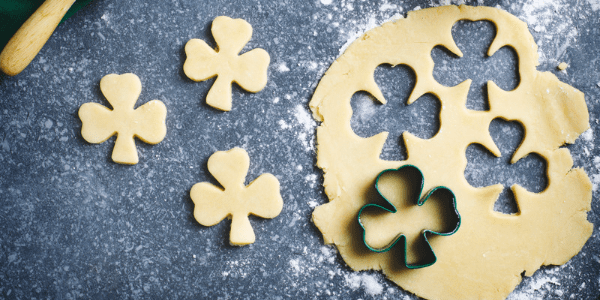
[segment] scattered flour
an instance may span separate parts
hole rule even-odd
[[[314,150],[314,138],[316,123],[311,116],[306,108],[302,105],[297,105],[294,110],[294,115],[297,121],[302,128],[302,132],[298,133],[298,139],[301,141],[305,148],[305,151],[309,151]]]
[[[330,264],[333,264],[335,261],[337,251],[336,253],[336,249],[330,246],[322,246],[320,249],[322,256],[320,256],[318,262],[321,263],[322,261],[326,261]]]
[[[582,138],[587,142],[593,142],[594,140],[594,133],[592,129],[590,128],[581,135]]]
[[[377,21],[372,15],[364,24],[359,25],[354,29],[349,31],[345,30],[346,34],[346,43],[340,48],[339,55],[342,55],[345,51],[352,43],[366,32],[372,29],[381,25]]]
[[[549,283],[551,283],[555,285],[560,286],[560,283],[559,283],[557,278],[553,277],[542,277],[532,282],[529,287],[529,290],[538,290],[545,286]]]
[[[288,129],[292,127],[283,120],[279,120],[278,122],[278,126],[279,125],[281,129]]]
[[[384,288],[382,284],[379,283],[375,275],[365,274],[360,274],[352,273],[344,277],[346,284],[350,289],[355,290],[362,286],[365,292],[371,296],[378,295],[382,293]]]
[[[317,180],[318,176],[315,174],[310,174],[306,176],[305,179],[308,183],[311,188],[314,188],[316,186],[317,182]]]
[[[384,3],[379,7],[380,12],[381,11],[391,10],[395,10],[398,9],[398,6],[394,4]]]
[[[309,207],[314,208],[318,206],[320,204],[317,201],[313,200],[312,200],[308,202]]]
[[[558,63],[568,48],[576,42],[579,33],[574,23],[574,19],[577,14],[567,13],[573,10],[572,5],[568,0],[527,0],[520,8],[518,4],[512,4],[509,9],[516,15],[528,24],[528,27],[539,34],[535,36],[537,44],[539,48],[539,63]],[[541,51],[543,47],[544,51]]]
[[[591,7],[593,11],[596,11],[600,9],[600,0],[587,0]]]
[[[379,283],[375,277],[371,275],[364,274],[363,277],[362,281],[366,292],[367,293],[371,295],[376,295],[381,294],[383,290],[383,286]]]
[[[280,63],[277,67],[277,70],[282,73],[285,72],[289,72],[290,70],[287,66],[285,62]]]
[[[297,272],[300,272],[300,264],[299,259],[293,259],[289,261],[290,266]]]
[[[438,0],[438,2],[436,3],[432,1],[432,3],[431,1],[432,6],[442,6],[454,4],[455,5],[459,5],[466,4],[466,1],[464,0]]]
[[[353,117],[358,119],[361,123],[365,123],[369,121],[372,117],[376,115],[378,106],[372,98],[364,94],[360,94],[361,99],[358,99],[361,101],[357,101],[357,106],[355,111],[353,111]]]
[[[548,291],[552,291],[556,294],[558,290],[558,294],[563,293],[563,291],[556,288],[561,285],[559,281],[556,277],[545,276],[532,281],[527,287],[526,287],[520,291],[511,293],[507,299],[508,300],[540,300],[544,299]]]
[[[593,191],[595,192],[597,191],[599,186],[600,186],[600,156],[596,156],[593,160],[595,170],[594,174],[591,175],[591,178],[593,186]]]

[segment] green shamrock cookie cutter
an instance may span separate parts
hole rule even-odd
[[[423,193],[424,181],[424,177],[420,169],[413,165],[405,165],[395,169],[387,169],[379,173],[375,182],[375,187],[378,193],[392,208],[388,208],[377,204],[367,204],[362,207],[358,214],[358,221],[363,231],[362,237],[365,245],[371,251],[379,253],[387,252],[400,241],[404,244],[404,257],[403,257],[405,266],[410,269],[417,269],[427,267],[432,265],[438,260],[427,238],[427,234],[433,234],[441,236],[448,236],[453,234],[458,231],[461,223],[461,218],[457,208],[455,195],[450,189],[444,186],[438,186],[430,190],[425,196],[421,198],[421,194]],[[435,192],[439,190],[447,190],[451,196],[452,200],[452,205],[457,218],[456,225],[454,229],[448,232],[437,232],[432,230],[424,229],[421,234],[427,245],[430,253],[427,256],[429,260],[422,263],[412,264],[407,263],[407,244],[405,235],[401,234],[394,239],[387,247],[381,248],[374,248],[367,243],[366,236],[366,230],[361,220],[361,217],[363,210],[369,207],[373,207],[384,210],[391,213],[396,213],[397,211],[396,207],[383,195],[379,189],[379,180],[384,173],[403,170],[404,168],[417,170],[421,180],[416,203],[418,206],[422,206],[430,197]]]

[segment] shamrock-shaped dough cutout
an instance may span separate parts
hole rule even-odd
[[[224,188],[217,187],[207,182],[197,183],[192,187],[190,195],[195,205],[194,216],[199,223],[205,226],[212,226],[217,224],[227,217],[232,219],[230,235],[230,244],[240,246],[254,243],[255,235],[248,218],[250,214],[264,218],[273,218],[279,215],[282,209],[283,203],[280,193],[279,181],[271,174],[262,174],[247,186],[243,186],[249,167],[249,157],[245,149],[235,148],[228,151],[217,151],[209,158],[207,166],[209,171]]]
[[[84,103],[79,110],[79,116],[82,122],[82,135],[85,140],[91,143],[102,143],[117,133],[117,135],[112,155],[113,162],[124,164],[138,164],[138,158],[134,136],[149,144],[156,144],[162,141],[166,134],[166,107],[161,101],[152,100],[134,110],[134,106],[141,92],[142,86],[139,78],[134,74],[127,73],[122,75],[112,74],[104,76],[100,82],[100,89],[114,110],[96,103]]]
[[[397,169],[390,169],[382,171],[376,179],[375,187],[380,196],[385,200],[385,205],[380,205],[371,203],[362,207],[358,215],[358,221],[363,230],[363,241],[370,250],[376,252],[386,252],[399,242],[404,245],[404,255],[403,260],[407,268],[414,269],[430,266],[436,262],[437,258],[428,239],[431,235],[448,236],[458,231],[461,221],[460,216],[456,208],[455,196],[449,188],[439,186],[432,189],[421,199],[424,183],[423,173],[416,167],[411,165],[405,165]]]
[[[230,111],[232,106],[231,85],[233,81],[247,91],[255,93],[263,89],[267,82],[267,69],[270,62],[270,55],[263,49],[254,49],[238,56],[238,54],[250,39],[252,35],[252,26],[242,19],[232,19],[221,15],[213,21],[211,30],[218,47],[215,51],[202,40],[198,39],[192,39],[186,44],[185,49],[187,57],[183,67],[185,74],[194,81],[204,81],[216,76],[217,77],[207,96],[206,103],[219,110]]]

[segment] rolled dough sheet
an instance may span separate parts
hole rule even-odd
[[[535,70],[538,63],[537,47],[524,22],[504,11],[492,7],[446,6],[407,13],[407,18],[387,23],[366,33],[355,41],[332,65],[320,82],[310,103],[314,118],[322,122],[317,131],[317,164],[324,172],[324,187],[330,202],[314,209],[313,220],[323,235],[325,244],[335,244],[347,264],[355,270],[381,270],[390,280],[407,290],[427,299],[504,299],[522,280],[521,273],[530,276],[543,265],[562,265],[579,252],[592,233],[593,227],[587,220],[587,213],[591,208],[591,183],[582,169],[572,169],[572,159],[568,150],[558,147],[572,142],[589,127],[589,117],[583,93],[558,80],[553,74]],[[425,191],[437,186],[446,186],[455,193],[462,222],[460,229],[454,235],[431,240],[431,244],[438,258],[433,266],[415,270],[402,267],[401,252],[393,249],[385,253],[370,252],[363,243],[357,215],[360,208],[374,198],[374,180],[382,170],[395,168],[411,163],[421,169],[425,178]],[[386,131],[368,138],[361,138],[351,130],[350,121],[352,114],[350,102],[352,95],[359,91],[366,91],[385,104],[385,100],[374,80],[374,70],[381,64],[408,64],[415,72],[417,79],[408,104],[426,93],[436,94],[441,103],[439,132],[432,139],[424,140],[405,132],[403,136],[408,155],[407,161],[384,161],[379,158],[387,135]],[[459,20],[489,20],[496,25],[497,34],[487,53],[491,56],[503,46],[513,47],[519,58],[520,84],[513,91],[503,91],[492,82],[488,83],[490,109],[486,111],[470,111],[465,106],[470,80],[453,87],[446,87],[436,82],[432,75],[434,64],[430,54],[434,47],[440,45],[458,55],[463,55],[452,39],[451,28]],[[470,186],[463,175],[467,162],[465,155],[466,147],[473,143],[481,144],[496,155],[501,155],[488,132],[490,121],[498,117],[521,123],[526,131],[524,139],[512,158],[513,163],[531,153],[537,153],[547,161],[548,188],[539,193],[532,193],[517,185],[512,187],[519,210],[514,216],[493,211],[494,203],[503,188],[501,184],[477,189]]]

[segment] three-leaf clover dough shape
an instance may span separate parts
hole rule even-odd
[[[207,182],[196,183],[190,191],[190,195],[195,205],[194,214],[195,219],[203,226],[212,226],[218,224],[225,218],[231,218],[230,244],[240,246],[254,243],[255,235],[249,220],[250,214],[263,218],[273,218],[279,215],[283,206],[283,201],[280,194],[280,184],[276,177],[268,173],[262,174],[247,186],[243,185],[249,168],[249,157],[246,151],[240,148],[234,148],[228,151],[217,151],[209,158],[207,166],[209,171],[217,181],[221,184],[223,188],[215,186]]]
[[[152,100],[134,110],[134,106],[141,92],[142,86],[139,78],[134,74],[129,73],[124,75],[110,74],[102,78],[100,82],[100,88],[113,110],[96,103],[86,103],[81,106],[78,113],[82,123],[81,133],[84,139],[90,143],[101,143],[116,134],[117,136],[112,154],[113,162],[124,164],[137,164],[139,160],[134,139],[136,137],[149,144],[156,144],[161,142],[166,134],[166,106],[160,100]]]
[[[406,268],[415,269],[431,266],[436,262],[437,258],[428,238],[434,235],[443,236],[448,236],[457,232],[460,226],[460,215],[456,207],[455,197],[451,190],[446,187],[440,186],[434,187],[422,197],[424,182],[424,177],[417,167],[410,165],[405,165],[395,169],[383,170],[378,176],[375,182],[375,187],[379,195],[386,202],[382,205],[371,203],[367,204],[361,208],[358,214],[358,221],[363,230],[363,241],[370,250],[378,253],[387,252],[399,242],[404,246],[402,259]],[[373,211],[369,209],[374,209],[376,214],[372,215]],[[420,244],[420,249],[414,246]]]
[[[537,71],[538,59],[537,47],[526,23],[505,11],[491,7],[444,6],[409,12],[406,18],[387,22],[357,38],[331,66],[320,81],[310,102],[313,115],[321,123],[317,130],[317,164],[324,172],[324,190],[330,201],[315,208],[312,218],[327,244],[335,244],[345,262],[354,270],[380,270],[392,281],[411,293],[427,299],[505,299],[522,280],[522,274],[530,276],[543,265],[563,265],[578,253],[592,234],[593,226],[588,220],[592,197],[592,185],[584,169],[574,168],[570,151],[562,145],[575,142],[578,136],[589,128],[589,116],[583,92],[559,80],[553,73]],[[418,166],[426,179],[425,190],[441,185],[450,188],[455,195],[461,218],[461,228],[453,235],[431,241],[439,260],[434,265],[416,270],[409,270],[399,265],[393,251],[374,253],[364,246],[361,229],[356,219],[359,210],[377,195],[372,183],[382,170],[393,169],[406,164]],[[406,132],[402,135],[407,149],[407,159],[403,161],[386,161],[379,158],[387,136],[383,133],[363,139],[351,130],[351,98],[358,91],[366,91],[384,104],[384,96],[373,77],[376,67],[382,64],[406,64],[415,71],[417,82],[407,102],[411,104],[423,94],[433,93],[441,100],[440,129],[434,137],[424,140]],[[488,51],[490,56],[503,46],[511,46],[517,54],[520,83],[514,90],[504,91],[491,82],[488,86],[490,110],[486,111],[471,111],[465,105],[470,85],[470,79],[453,87],[442,86],[434,78],[431,50],[439,44],[457,55],[461,54],[452,37],[452,26],[459,20],[487,20],[493,22],[498,31]],[[501,185],[479,188],[470,187],[464,176],[466,165],[465,148],[474,143],[481,144],[497,156],[501,155],[488,130],[490,122],[498,117],[511,121],[518,121],[524,128],[525,138],[510,160],[515,162],[531,153],[538,153],[547,163],[548,187],[538,194],[515,185],[513,190],[519,210],[519,214],[507,215],[494,212],[494,203],[503,189]]]
[[[264,49],[257,48],[238,56],[238,54],[250,39],[252,35],[252,28],[249,23],[241,19],[232,19],[221,15],[213,21],[211,30],[218,48],[214,50],[201,39],[192,39],[186,44],[185,49],[187,57],[183,67],[184,73],[191,79],[195,81],[204,81],[216,76],[216,80],[207,95],[206,103],[214,108],[225,111],[230,111],[232,107],[231,83],[235,82],[246,91],[255,93],[263,89],[267,82],[267,71],[270,60],[270,56]]]

